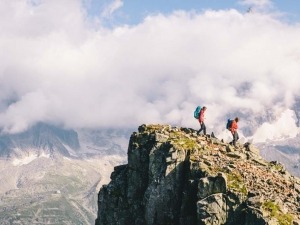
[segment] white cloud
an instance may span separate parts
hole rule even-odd
[[[241,3],[239,4],[245,5],[261,8],[267,8],[273,6],[273,4],[271,0],[243,0],[239,2]]]
[[[272,123],[265,122],[262,125],[253,136],[253,142],[264,142],[270,140],[279,140],[288,137],[296,137],[299,132],[299,128],[296,125],[296,120],[295,113],[291,110],[287,110],[282,113],[278,119]]]
[[[217,132],[224,128],[227,115],[243,112],[262,114],[279,106],[281,111],[292,106],[299,92],[300,54],[300,26],[284,23],[268,14],[243,14],[235,10],[219,11],[206,11],[202,13],[194,13],[179,11],[167,16],[160,14],[150,16],[136,26],[122,26],[111,29],[102,27],[97,28],[87,19],[80,0],[50,1],[40,1],[36,4],[29,4],[26,0],[12,1],[5,0],[0,2],[0,45],[2,50],[0,54],[0,125],[5,131],[14,132],[20,131],[40,120],[70,127],[116,127],[137,126],[143,123],[169,123],[176,125],[198,128],[198,123],[193,118],[193,110],[198,105],[208,105],[207,122],[208,130]]]
[[[123,1],[121,0],[115,0],[112,2],[102,11],[101,16],[107,18],[105,17],[110,17],[114,12],[123,6]]]

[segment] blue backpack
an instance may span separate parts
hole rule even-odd
[[[231,126],[233,120],[229,119],[228,120],[226,125],[226,129],[230,130]]]
[[[197,106],[197,107],[194,112],[194,118],[199,119],[200,114],[201,106]]]

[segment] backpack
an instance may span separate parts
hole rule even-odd
[[[233,120],[229,119],[228,120],[226,125],[226,129],[230,130],[231,126]]]
[[[200,114],[201,106],[197,106],[197,107],[194,112],[194,117],[195,119],[199,119]]]

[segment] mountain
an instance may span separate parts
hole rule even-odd
[[[90,157],[100,155],[120,155],[125,157],[129,138],[132,130],[128,129],[105,129],[99,130],[85,129],[77,130],[79,141],[81,144],[81,156]]]
[[[248,143],[240,145],[236,148],[210,135],[204,136],[197,136],[196,130],[165,125],[143,125],[131,135],[128,150],[128,163],[115,167],[109,184],[102,186],[98,198],[98,216],[96,220],[96,225],[195,225],[285,225],[300,225],[300,179],[289,174],[281,163],[274,161],[267,161],[261,157],[259,149]]]
[[[300,97],[299,97],[295,99],[295,102],[293,106],[293,110],[295,113],[297,120],[297,126],[300,127]]]
[[[257,145],[261,150],[261,155],[266,159],[272,161],[277,161],[283,164],[290,173],[295,176],[300,177],[300,136],[299,134],[294,138],[287,138],[282,140],[272,141],[257,144]]]
[[[33,150],[39,155],[42,151],[47,154],[54,155],[58,153],[65,156],[71,156],[70,150],[74,151],[78,151],[80,148],[80,146],[77,133],[73,130],[67,130],[53,126],[42,123],[38,123],[38,124],[32,127],[28,130],[24,132],[16,134],[4,134],[0,136],[0,157],[19,157]]]
[[[93,224],[97,214],[97,193],[102,185],[110,182],[110,175],[115,166],[126,162],[128,142],[132,130],[108,129],[68,129],[44,123],[38,123],[22,133],[14,134],[0,134],[0,178],[1,182],[0,189],[0,224],[45,224],[49,223],[56,224]],[[299,137],[286,139],[279,142],[269,141],[259,146],[262,156],[267,159],[279,161],[285,165],[286,169],[294,175],[299,175]]]
[[[1,182],[0,191],[0,224],[72,224],[89,225],[94,223],[97,211],[97,193],[102,185],[109,182],[109,176],[115,165],[126,162],[126,149],[129,135],[127,130],[119,131],[109,129],[105,130],[91,130],[87,129],[75,131],[76,130],[66,129],[44,123],[40,123],[19,134],[4,134],[0,135],[0,178]]]

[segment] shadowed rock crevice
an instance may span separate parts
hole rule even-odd
[[[248,143],[234,148],[228,144],[221,141],[214,137],[197,135],[195,130],[191,129],[157,125],[143,125],[131,136],[128,149],[128,164],[116,167],[111,176],[111,182],[101,188],[98,198],[98,216],[96,220],[96,225],[227,225],[257,225],[270,224],[295,225],[299,224],[299,213],[300,205],[298,196],[300,192],[300,180],[288,174],[281,165],[276,162],[267,162],[260,157],[258,149]]]

